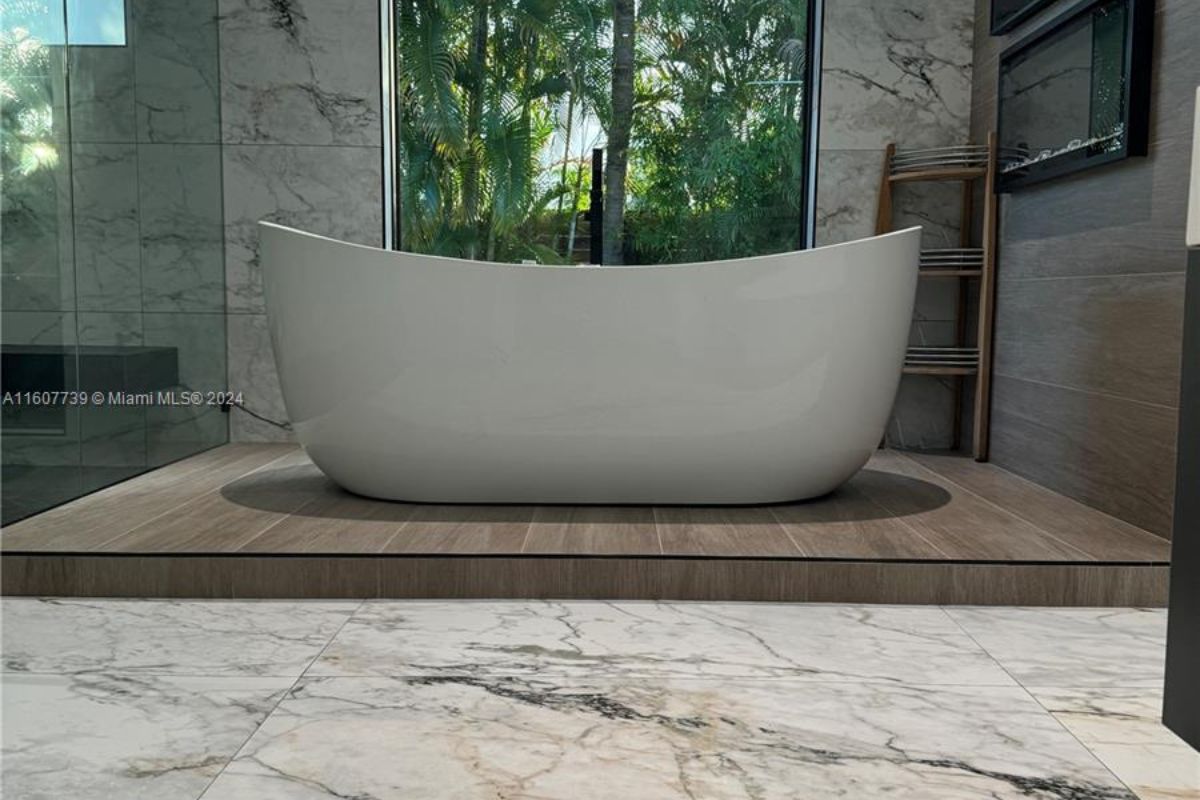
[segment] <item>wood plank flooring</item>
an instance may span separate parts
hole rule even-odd
[[[1169,542],[995,467],[954,456],[912,455],[883,450],[846,486],[826,498],[800,503],[752,507],[673,507],[457,506],[389,503],[351,495],[334,485],[293,445],[230,444],[126,482],[0,530],[0,550],[10,554],[47,552],[328,554],[654,556],[992,562],[1167,563]]]

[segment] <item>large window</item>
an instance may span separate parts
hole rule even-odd
[[[398,0],[395,10],[394,149],[398,246],[405,250],[505,262],[640,264],[735,258],[796,249],[804,245],[810,146],[810,0]]]

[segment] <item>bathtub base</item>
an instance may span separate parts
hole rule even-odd
[[[342,488],[361,496],[387,501],[460,504],[670,505],[742,506],[800,501],[826,496],[854,476],[868,461],[872,451],[845,452],[817,457],[810,464],[789,459],[780,464],[751,449],[739,455],[715,450],[689,458],[684,454],[650,460],[605,463],[587,460],[578,454],[549,464],[535,459],[521,460],[519,450],[489,458],[477,452],[471,458],[445,465],[445,459],[421,463],[382,452],[372,456],[359,451],[317,444],[306,447],[307,454],[320,469]],[[405,452],[399,444],[393,452]]]
[[[245,598],[593,598],[875,603],[1156,606],[1166,601],[1169,543],[1052,493],[1032,492],[1022,480],[991,466],[952,459],[925,461],[931,469],[884,450],[839,493],[810,503],[752,508],[408,505],[367,500],[336,489],[291,445],[234,443],[194,456],[7,527],[0,538],[0,590],[10,595]],[[1057,535],[1093,548],[1073,556]]]

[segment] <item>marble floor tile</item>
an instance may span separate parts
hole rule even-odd
[[[208,678],[91,673],[75,675],[4,675],[0,686],[3,692],[3,797],[19,800],[195,800],[257,727],[293,681],[289,678],[236,677]]]
[[[1031,698],[1017,687],[934,687],[782,681],[651,679],[609,681],[531,680],[509,677],[306,679],[291,691],[203,796],[203,800],[306,800],[320,798],[631,798],[882,798],[940,800],[1059,798],[1127,800],[1133,797],[1102,765]]]
[[[947,613],[1019,682],[1026,686],[1107,686],[1160,688],[1163,682],[1167,617],[1165,609],[1005,608],[959,608],[946,608]]]
[[[5,598],[0,606],[3,611],[3,655],[5,672],[52,673],[112,672],[134,674],[299,676],[358,606],[356,602],[205,602],[129,600],[77,600]]]
[[[1161,690],[1105,688],[1029,688],[1030,693],[1113,772],[1143,800],[1200,800],[1200,755],[1162,724],[1163,697]]]
[[[367,602],[338,635],[310,671],[315,675],[474,675],[483,674],[595,676],[655,676],[789,678],[819,681],[896,681],[937,684],[1014,685],[1010,678],[938,608],[715,603],[589,602],[396,602]]]

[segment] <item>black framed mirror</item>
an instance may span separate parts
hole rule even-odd
[[[999,35],[1009,32],[1022,23],[1052,4],[1056,0],[992,0],[991,11],[991,26],[990,31],[992,35]]]

